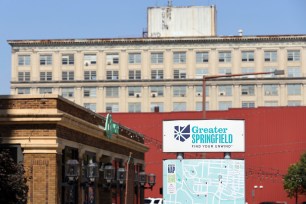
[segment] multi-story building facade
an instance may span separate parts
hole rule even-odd
[[[151,112],[157,105],[160,111],[189,111],[202,109],[202,88],[201,83],[203,75],[234,74],[238,73],[263,72],[279,69],[285,71],[285,75],[281,76],[264,75],[235,78],[226,78],[208,82],[206,93],[206,106],[208,110],[222,110],[232,107],[287,106],[298,106],[306,104],[306,35],[278,35],[274,36],[241,36],[199,37],[147,38],[103,39],[40,40],[13,40],[7,41],[12,47],[12,67],[11,94],[59,94],[79,104],[98,112]]]
[[[298,106],[306,104],[306,90],[305,86],[306,66],[306,35],[243,36],[241,31],[238,36],[216,36],[216,10],[214,6],[208,7],[180,7],[148,8],[148,34],[138,38],[80,39],[38,40],[8,40],[12,48],[12,67],[11,94],[59,94],[94,111],[101,112],[149,112],[158,107],[160,111],[185,111],[202,110],[202,88],[201,83],[203,75],[234,74],[260,72],[268,72],[277,69],[286,71],[284,76],[278,76],[268,75],[218,79],[207,83],[205,106],[207,110],[223,110],[232,107],[287,106]],[[191,31],[190,24],[196,27]]]

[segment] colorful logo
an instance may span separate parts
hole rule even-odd
[[[190,125],[186,125],[188,126],[174,126],[174,137],[175,139],[180,141],[183,142],[190,137]]]

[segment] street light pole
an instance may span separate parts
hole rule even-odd
[[[275,71],[267,72],[259,72],[249,73],[233,74],[215,75],[207,76],[203,75],[202,86],[202,107],[203,119],[206,119],[206,82],[207,80],[220,78],[231,77],[243,76],[252,75],[262,75],[271,74],[278,75],[282,75],[284,74],[284,70],[273,70]],[[230,159],[230,154],[229,152],[225,152],[224,154],[224,158],[226,159]]]
[[[284,70],[273,70],[275,71],[267,72],[259,72],[249,73],[233,74],[215,75],[207,76],[203,75],[202,84],[202,107],[203,119],[206,119],[206,81],[210,80],[211,79],[223,78],[230,77],[244,76],[251,75],[264,75],[269,74],[280,75],[284,75]]]

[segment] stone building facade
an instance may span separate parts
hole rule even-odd
[[[112,134],[111,137],[107,137],[105,131],[106,118],[56,95],[18,95],[14,96],[0,96],[0,117],[1,147],[8,147],[16,152],[16,159],[23,162],[26,171],[26,175],[29,188],[28,199],[28,203],[57,203],[120,203],[124,198],[130,203],[138,203],[141,196],[139,191],[134,183],[134,172],[144,171],[144,154],[148,149],[144,144],[144,136],[122,125],[119,125],[118,134]],[[103,179],[103,172],[99,170],[99,177],[93,182],[89,182],[85,175],[87,165],[92,162],[97,164],[101,170],[108,164],[114,167],[115,171],[119,168],[130,169],[126,181],[123,187],[119,185],[114,179],[110,185]],[[76,182],[69,183],[65,174],[65,170],[67,161],[73,159],[79,161],[80,174]]]
[[[208,81],[206,93],[206,110],[226,110],[230,108],[244,108],[266,106],[302,106],[306,104],[306,90],[305,86],[306,66],[306,35],[300,35],[245,36],[224,36],[160,37],[123,38],[95,39],[23,40],[12,40],[8,41],[12,48],[12,65],[11,94],[48,94],[52,93],[61,95],[85,107],[97,112],[153,112],[155,107],[159,107],[159,112],[180,111],[202,111],[202,77],[214,75],[267,72],[271,72],[275,70],[284,70],[285,74],[277,76],[272,74],[254,75],[232,78],[221,78]]]

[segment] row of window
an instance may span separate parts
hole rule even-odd
[[[302,77],[302,73],[300,67],[288,67],[286,71],[288,77]],[[129,70],[128,75],[129,80],[142,80],[142,72],[138,68],[134,70]],[[158,69],[151,69],[151,80],[157,80],[164,79],[164,70]],[[173,79],[187,79],[186,69],[173,69]],[[18,81],[22,82],[26,82],[31,81],[31,75],[29,71],[19,71],[18,74]],[[106,80],[119,80],[119,70],[106,70]],[[62,81],[71,81],[75,80],[75,71],[62,71]],[[90,70],[88,71],[84,71],[83,80],[97,80],[97,72],[94,70]],[[205,75],[209,75],[209,68],[197,68],[195,71],[195,78],[201,78]],[[52,81],[53,77],[52,78],[53,73],[48,71],[43,71],[45,72],[40,72],[40,81]],[[222,75],[231,73],[231,68],[218,68],[218,74]],[[250,67],[246,67],[241,69],[241,73],[254,73],[255,69]],[[263,72],[272,72],[277,68],[271,67],[265,67]],[[271,75],[264,75],[264,77],[275,77],[272,73]],[[249,75],[244,77],[251,78],[255,76]]]
[[[141,106],[142,103],[138,102],[132,102],[128,103],[128,112],[141,112],[142,107]],[[172,107],[172,111],[187,111],[187,103],[185,102],[173,102]],[[157,107],[159,112],[164,112],[164,103],[160,102],[154,102],[150,103],[150,111],[152,112],[156,111]],[[119,103],[106,103],[105,106],[105,111],[108,112],[119,112]],[[232,102],[228,101],[219,101],[218,104],[218,110],[226,110],[230,108],[232,108]],[[241,103],[241,107],[244,108],[255,108],[256,106],[254,101],[242,101]],[[96,103],[84,103],[83,106],[95,112],[96,112]],[[298,100],[289,100],[288,102],[288,106],[301,106],[302,102]],[[279,106],[279,105],[278,101],[265,101],[263,106]],[[195,110],[198,111],[202,111],[202,102],[196,102],[196,105]],[[207,101],[206,106],[206,110],[209,110],[209,104]]]
[[[186,52],[173,52],[173,64],[186,64]],[[151,55],[151,64],[160,64],[164,63],[164,52],[152,52]],[[232,58],[232,51],[218,51],[218,62],[231,62]],[[95,65],[97,62],[97,54],[85,54],[83,58],[84,66]],[[252,62],[255,60],[254,51],[241,51],[241,62]],[[196,52],[195,59],[197,63],[205,63],[209,62],[209,52]],[[287,50],[287,61],[300,61],[300,50]],[[128,64],[141,64],[141,53],[128,53]],[[52,65],[53,61],[52,54],[40,54],[39,59],[40,65]],[[119,64],[119,53],[111,53],[106,55],[106,64],[109,65],[115,64]],[[73,65],[75,62],[75,58],[74,54],[63,54],[61,58],[62,65]],[[277,61],[277,51],[264,51],[264,61],[269,62],[273,62]],[[31,64],[31,60],[30,55],[18,55],[18,66],[28,66]]]
[[[279,85],[271,84],[263,84],[264,96],[279,96]],[[187,90],[188,90],[187,86],[172,86],[172,97],[187,97]],[[287,95],[302,95],[302,84],[287,84]],[[218,88],[218,96],[233,96],[233,87],[230,85],[219,85]],[[243,96],[255,96],[255,85],[241,85],[240,94]],[[164,97],[164,86],[149,86],[151,97]],[[131,97],[137,97],[137,98],[141,97],[142,91],[141,93],[142,87],[140,86],[129,86],[128,89],[128,96]],[[97,87],[83,87],[83,97],[90,97],[95,98],[97,95]],[[105,93],[106,97],[119,97],[119,91],[120,87],[105,87]],[[74,88],[62,88],[61,91],[63,97],[69,98],[74,97]],[[52,94],[53,90],[51,87],[39,87],[39,94]],[[18,88],[18,94],[30,94],[30,88]],[[195,96],[202,96],[202,86],[195,86]],[[209,96],[209,86],[207,86],[206,91],[206,96]]]

